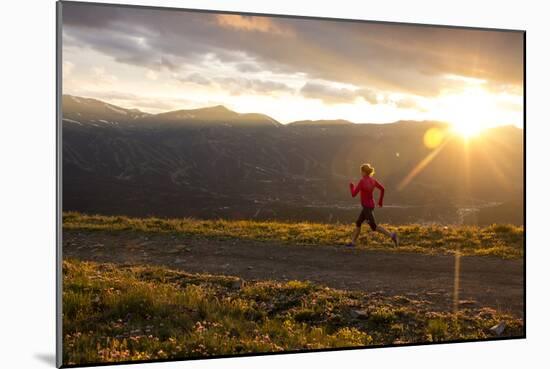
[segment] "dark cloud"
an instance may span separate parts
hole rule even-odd
[[[184,77],[177,77],[178,80],[185,83],[190,82],[201,85],[210,85],[212,84],[211,80],[198,73],[192,73]]]
[[[379,104],[377,95],[374,91],[365,88],[354,90],[347,88],[341,88],[330,86],[322,83],[308,82],[300,89],[300,93],[307,98],[318,99],[328,104],[339,104],[354,103],[356,99],[361,98],[371,104]]]
[[[246,72],[254,68],[283,73],[304,73],[308,78],[349,83],[358,86],[373,86],[379,89],[429,96],[438,94],[442,87],[441,75],[453,74],[484,79],[491,85],[521,86],[523,75],[523,35],[518,32],[505,32],[371,23],[288,19],[282,18],[233,18],[224,15],[222,22],[215,14],[129,8],[106,7],[86,4],[63,4],[64,33],[73,46],[76,40],[82,45],[111,56],[119,62],[159,69],[178,70],[182,65],[204,63],[206,56],[213,56],[222,63],[235,63],[237,69]],[[451,89],[462,82],[450,80],[445,82]],[[249,60],[255,60],[255,64],[238,63],[244,61],[243,55]],[[368,95],[365,100],[374,101]]]
[[[254,63],[248,62],[244,62],[242,63],[238,63],[235,65],[236,69],[240,71],[240,72],[249,73],[247,72],[253,73],[262,71],[262,68],[258,65]]]
[[[158,61],[158,66],[161,68],[165,68],[171,71],[177,71],[179,68],[179,66],[174,62],[169,59],[169,58],[161,56],[159,62]]]
[[[98,28],[111,26],[116,24],[117,20],[124,16],[124,8],[97,6],[92,6],[88,4],[63,4],[62,11],[63,26],[87,27],[95,29]]]
[[[322,100],[324,102],[329,104],[352,103],[357,97],[356,93],[353,90],[345,88],[337,88],[318,83],[308,82],[301,88],[300,92],[304,97],[309,98]]]
[[[232,94],[237,95],[245,93],[252,93],[271,94],[271,95],[283,92],[293,92],[293,89],[285,84],[273,81],[256,79],[238,78],[227,77],[225,78],[219,78],[215,79],[216,83],[221,87],[227,90]]]
[[[183,83],[194,83],[200,85],[207,86],[216,85],[234,95],[238,95],[248,93],[270,94],[271,95],[283,92],[291,93],[295,91],[288,85],[278,82],[273,81],[249,78],[220,77],[212,78],[208,78],[201,74],[197,73],[192,73],[185,76],[177,76],[176,79]]]

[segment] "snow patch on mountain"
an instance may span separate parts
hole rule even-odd
[[[105,104],[106,107],[111,110],[120,114],[127,115],[128,115],[127,111],[120,109],[108,104]]]
[[[81,122],[74,120],[66,118],[62,118],[64,119],[62,120],[70,123],[73,123],[83,126],[83,124]]]

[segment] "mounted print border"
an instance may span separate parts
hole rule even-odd
[[[57,367],[71,367],[248,356],[526,338],[525,257],[526,31],[512,30],[130,5],[63,1],[57,2]]]

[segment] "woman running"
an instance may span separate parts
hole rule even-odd
[[[355,187],[351,182],[349,186],[352,197],[356,197],[357,193],[361,193],[361,200],[362,210],[356,222],[356,227],[353,233],[351,242],[347,246],[353,247],[355,246],[361,230],[362,223],[366,220],[373,231],[377,231],[391,238],[395,245],[399,246],[399,240],[397,234],[394,232],[391,233],[384,228],[377,225],[374,216],[374,211],[375,205],[373,196],[373,192],[376,187],[380,190],[380,194],[378,202],[379,207],[383,207],[384,187],[372,177],[375,172],[373,167],[369,164],[364,164],[360,166],[362,178]]]

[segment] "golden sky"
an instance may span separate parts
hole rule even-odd
[[[454,28],[320,20],[173,11],[66,3],[63,7],[63,93],[96,98],[128,108],[136,108],[153,113],[223,104],[236,112],[256,112],[266,114],[284,123],[306,119],[345,119],[359,123],[382,123],[400,120],[438,120],[483,127],[512,124],[523,128],[523,33],[510,31],[486,31]]]

